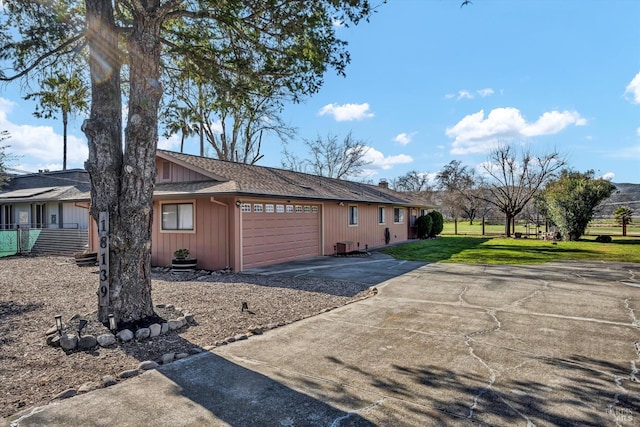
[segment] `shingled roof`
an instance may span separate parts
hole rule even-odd
[[[156,150],[159,157],[196,171],[211,178],[211,182],[205,181],[189,183],[157,184],[155,195],[179,193],[186,194],[190,191],[194,194],[229,194],[278,197],[374,203],[379,203],[425,207],[433,205],[426,200],[375,185],[324,177],[276,168],[230,162],[164,150]]]
[[[20,202],[79,201],[86,201],[90,199],[90,183],[88,173],[82,169],[69,169],[71,170],[49,172],[45,171],[38,173],[12,176],[8,184],[0,190],[0,202],[9,202],[16,203]]]

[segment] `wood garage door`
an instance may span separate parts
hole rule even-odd
[[[242,221],[243,269],[245,269],[316,256],[320,255],[320,206],[311,204],[292,204],[250,203],[245,203],[242,208]]]

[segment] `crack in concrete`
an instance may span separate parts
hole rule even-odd
[[[511,314],[524,314],[532,316],[544,317],[578,321],[609,325],[626,327],[635,326],[630,323],[628,323],[578,316],[572,316],[549,313],[543,313],[528,311],[524,312],[520,311],[512,311],[502,308],[495,308],[496,312]],[[460,305],[459,301],[454,302],[427,300],[410,299],[396,298],[397,301],[408,301],[416,303],[426,304],[443,305],[459,307]],[[468,304],[464,308],[473,308],[482,310],[486,310],[486,307]]]
[[[632,319],[632,325],[638,327],[640,327],[640,321],[636,318],[635,311],[630,305],[630,301],[627,297],[624,301],[625,308],[628,310],[630,318]]]
[[[354,411],[350,411],[346,413],[346,414],[342,416],[337,418],[332,422],[331,427],[338,427],[342,421],[347,419],[354,415],[358,415],[359,414],[367,411],[381,405],[381,404],[388,398],[384,397],[363,408]]]
[[[520,307],[522,303],[533,298],[537,296],[543,292],[549,289],[549,283],[551,283],[547,281],[543,281],[542,288],[536,290],[530,294],[515,301],[510,304],[508,304],[516,307]]]
[[[497,318],[493,309],[487,309],[486,314],[490,315],[496,324],[495,327],[475,332],[465,335],[465,344],[468,348],[470,355],[489,371],[489,378],[486,385],[476,394],[469,408],[469,412],[466,418],[471,419],[476,408],[479,400],[483,395],[491,389],[497,378],[500,372],[492,368],[483,358],[476,354],[474,348],[471,344],[473,337],[499,331],[501,327],[501,323]]]
[[[458,299],[461,305],[468,305],[468,304],[464,299],[464,295],[467,291],[468,290],[468,286],[465,286],[458,295]]]

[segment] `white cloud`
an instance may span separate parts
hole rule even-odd
[[[636,75],[628,85],[625,91],[625,95],[627,95],[631,103],[640,104],[640,72],[636,74]]]
[[[400,143],[401,145],[405,145],[409,144],[412,140],[413,136],[417,134],[417,132],[413,132],[411,133],[401,133],[397,135],[394,139],[394,141]]]
[[[529,125],[520,132],[526,136],[534,136],[554,134],[558,133],[570,125],[583,126],[588,122],[576,112],[565,111],[561,112],[555,111],[545,112],[536,122]]]
[[[494,90],[490,88],[487,88],[479,90],[477,92],[479,96],[484,98],[485,97],[490,96],[494,94]]]
[[[446,129],[445,135],[453,139],[451,154],[463,154],[487,152],[502,141],[520,138],[554,134],[558,133],[570,125],[583,126],[588,122],[576,112],[568,111],[559,112],[553,111],[544,113],[536,122],[527,123],[519,110],[511,107],[494,109],[485,117],[484,110],[466,116],[455,125]]]
[[[615,173],[611,172],[607,172],[601,176],[601,178],[612,182],[615,177]]]
[[[368,103],[358,104],[346,104],[340,105],[331,103],[324,106],[318,113],[320,116],[327,115],[332,115],[336,121],[346,121],[361,120],[374,117],[373,113],[369,112],[370,107]]]
[[[332,22],[332,26],[337,28],[341,28],[345,27],[345,22],[337,19],[333,19]]]
[[[175,134],[168,138],[160,136],[158,142],[158,148],[171,151],[179,151],[180,145],[181,135]],[[185,143],[186,145],[186,140]]]
[[[473,99],[474,96],[468,91],[466,90],[462,90],[458,92],[458,96],[457,98],[458,100],[463,99]]]
[[[636,130],[637,135],[640,136],[640,128],[639,126]]]
[[[10,100],[0,97],[0,130],[7,130],[11,136],[8,140],[2,141],[2,145],[9,145],[7,152],[17,157],[16,161],[22,170],[33,172],[39,169],[48,169],[53,170],[62,168],[63,152],[63,136],[56,133],[51,126],[40,126],[15,124],[8,119],[8,115],[16,104]],[[81,168],[88,157],[88,149],[85,139],[72,135],[67,135],[67,168]]]
[[[445,99],[451,99],[455,98],[456,100],[467,99],[475,99],[476,95],[482,97],[482,98],[490,96],[496,92],[491,88],[485,88],[483,89],[477,90],[473,92],[466,90],[460,90],[455,94],[445,94]]]
[[[369,147],[364,157],[364,161],[371,162],[366,167],[367,169],[388,170],[399,164],[405,164],[413,162],[413,158],[408,155],[402,154],[391,156],[386,156],[381,152],[372,147]]]

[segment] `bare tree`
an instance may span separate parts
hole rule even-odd
[[[283,154],[282,166],[287,169],[301,172],[312,173],[316,175],[340,179],[357,176],[361,174],[364,166],[371,163],[365,157],[369,149],[363,141],[355,140],[350,132],[340,143],[337,136],[330,134],[324,140],[320,135],[314,140],[303,140],[310,153],[311,159],[301,159],[288,151],[285,146]]]
[[[433,185],[430,184],[428,172],[418,172],[413,170],[392,180],[391,185],[393,189],[400,192],[404,192],[416,195],[432,194],[433,189]]]
[[[494,206],[505,215],[505,235],[510,238],[512,229],[512,224],[516,216],[521,212],[542,186],[556,174],[566,163],[557,151],[541,156],[533,156],[528,149],[523,149],[518,157],[518,151],[512,147],[506,145],[494,149],[490,154],[487,162],[481,166],[489,179],[486,188],[486,194],[480,194],[479,198]]]

